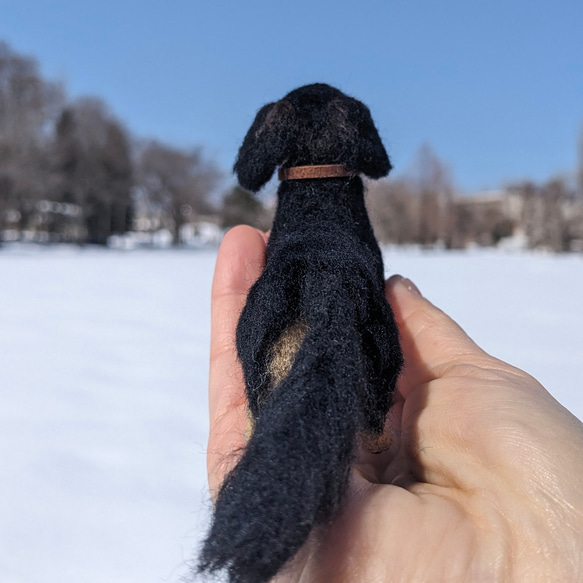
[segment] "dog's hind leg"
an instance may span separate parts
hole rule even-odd
[[[383,296],[372,303],[372,308],[369,319],[361,329],[362,351],[367,382],[360,397],[363,429],[359,437],[362,445],[368,450],[374,452],[382,451],[388,448],[391,437],[390,427],[387,426],[386,417],[392,402],[392,397],[396,387],[397,379],[403,364],[403,359],[398,340],[398,332],[391,309]]]
[[[305,325],[301,319],[297,302],[293,289],[296,279],[292,270],[288,270],[287,274],[266,269],[260,278],[250,291],[237,328],[237,349],[245,377],[250,411],[254,419],[258,414],[263,403],[265,403],[274,387],[279,384],[289,371],[306,331]]]

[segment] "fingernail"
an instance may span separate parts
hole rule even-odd
[[[422,295],[418,288],[417,287],[410,279],[406,278],[405,278],[401,280],[401,282],[407,289],[410,292],[420,296]]]

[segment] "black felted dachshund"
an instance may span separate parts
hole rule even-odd
[[[244,374],[253,429],[243,455],[222,486],[216,504],[213,522],[199,559],[199,572],[226,570],[232,583],[257,583],[269,581],[298,551],[316,525],[326,525],[340,508],[358,441],[380,450],[386,418],[403,360],[396,325],[384,294],[383,260],[366,212],[361,173],[375,180],[388,174],[391,164],[366,106],[327,84],[313,84],[294,90],[278,102],[268,104],[259,111],[241,146],[234,169],[242,186],[254,192],[260,189],[280,166],[278,204],[267,248],[265,269],[249,293],[237,327],[237,350]]]

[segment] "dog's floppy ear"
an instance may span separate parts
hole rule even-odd
[[[285,161],[288,143],[293,139],[295,111],[292,105],[286,100],[282,100],[275,103],[268,104],[261,108],[247,134],[240,149],[234,166],[240,185],[253,192],[257,192],[272,176],[276,167]]]
[[[383,145],[368,108],[363,104],[359,102],[359,141],[358,170],[367,176],[372,179],[378,179],[387,175],[390,171],[392,167],[387,153]]]

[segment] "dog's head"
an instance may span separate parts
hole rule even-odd
[[[355,174],[362,173],[374,179],[386,176],[392,167],[367,107],[359,101],[326,84],[312,84],[296,89],[277,102],[265,105],[258,113],[241,146],[234,169],[242,186],[256,193],[271,177],[278,166],[287,167],[311,165],[342,164],[350,172]]]

